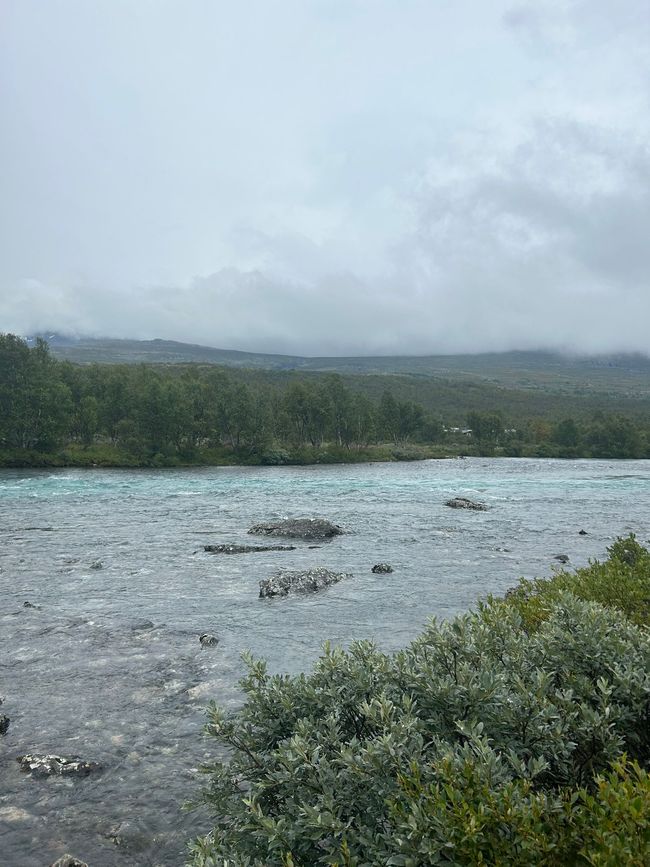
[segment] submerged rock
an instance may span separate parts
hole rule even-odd
[[[50,865],[50,867],[90,867],[87,863],[69,854],[65,854]]]
[[[578,534],[581,535],[587,535],[587,531],[586,531],[583,529],[581,529]]]
[[[384,563],[380,563],[373,566],[371,570],[373,574],[388,574],[393,572],[393,568],[388,564]]]
[[[23,607],[25,608],[38,610],[40,607],[28,601],[23,602]]]
[[[205,633],[199,636],[199,640],[202,647],[216,647],[219,643],[219,638],[212,634]]]
[[[345,578],[351,576],[346,573],[335,573],[324,568],[321,567],[304,571],[280,571],[267,579],[260,581],[259,598],[281,596],[286,596],[292,593],[305,593],[316,592]]]
[[[216,545],[204,545],[204,552],[216,554],[235,554],[256,552],[279,551],[290,551],[295,550],[295,546],[289,545],[275,545],[263,546],[247,545],[225,544],[220,544]]]
[[[90,569],[95,570],[101,570],[105,567],[104,566],[103,562],[100,560],[96,560],[91,563],[90,568]]]
[[[464,509],[480,511],[485,511],[489,508],[485,504],[473,501],[464,497],[455,497],[445,502],[445,505],[451,508],[460,509]]]
[[[133,622],[130,627],[133,632],[148,631],[154,629],[155,627],[154,623],[150,620],[142,620]]]
[[[10,718],[4,714],[0,714],[0,735],[3,735],[7,733],[10,723]]]
[[[344,533],[342,528],[322,518],[293,518],[257,524],[249,529],[249,534],[283,537],[291,537],[309,540],[317,540],[330,538]]]
[[[134,851],[141,851],[147,848],[151,843],[151,839],[145,830],[132,822],[128,821],[124,821],[108,830],[105,836],[116,846],[127,848]]]
[[[100,763],[84,761],[79,757],[63,757],[55,755],[47,755],[27,754],[16,758],[22,771],[39,777],[52,776],[71,776],[84,777],[103,768]]]
[[[559,554],[554,556],[554,559],[558,561],[563,564],[565,564],[569,562],[569,556],[565,554]]]

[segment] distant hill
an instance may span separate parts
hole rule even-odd
[[[599,356],[569,356],[548,352],[519,351],[455,355],[344,357],[310,357],[256,353],[222,349],[159,339],[143,341],[114,339],[72,338],[56,334],[43,334],[54,356],[76,363],[214,364],[240,368],[276,371],[331,372],[360,375],[375,374],[441,378],[447,380],[481,381],[508,388],[541,390],[561,394],[607,394],[633,398],[650,396],[650,357],[638,354]]]

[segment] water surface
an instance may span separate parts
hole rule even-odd
[[[97,867],[183,864],[185,840],[210,827],[206,813],[181,813],[180,804],[197,793],[196,767],[212,755],[213,746],[200,735],[208,700],[236,707],[243,648],[268,658],[273,670],[295,672],[310,667],[325,639],[346,643],[353,638],[374,638],[383,649],[397,649],[414,637],[430,615],[449,617],[470,607],[480,595],[504,592],[521,575],[549,575],[556,553],[568,554],[574,567],[602,555],[615,536],[633,531],[645,542],[650,518],[650,462],[465,459],[398,464],[293,468],[222,468],[142,471],[120,470],[0,471],[0,694],[12,725],[0,745],[0,862],[12,867],[43,867],[67,850]],[[316,549],[298,541],[298,550],[228,556],[204,554],[203,544],[252,543],[246,528],[265,518],[323,515],[350,531]],[[257,583],[279,567],[308,568],[320,565],[355,576],[311,597],[259,600]],[[77,754],[106,765],[102,775],[78,781],[32,779],[20,772],[14,757],[26,752]],[[444,507],[445,498],[460,494],[489,504],[488,512],[464,512]],[[217,649],[201,649],[197,636],[212,631],[222,639]],[[374,576],[369,570],[377,562],[391,563],[394,574]]]

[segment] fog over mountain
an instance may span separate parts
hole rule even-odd
[[[137,0],[4,0],[0,36],[0,94],[5,122],[0,140],[0,330],[25,334],[44,330],[138,338],[158,337],[254,351],[308,354],[433,353],[542,348],[587,352],[650,351],[650,51],[650,6],[646,0],[441,0]]]

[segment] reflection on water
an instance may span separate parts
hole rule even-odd
[[[197,769],[214,747],[200,735],[209,699],[235,707],[242,649],[266,656],[276,670],[295,671],[309,667],[325,639],[373,638],[385,649],[396,649],[415,636],[429,614],[447,617],[470,606],[479,595],[502,592],[521,575],[548,574],[558,553],[567,553],[573,566],[600,555],[616,535],[633,531],[646,540],[650,513],[650,463],[642,462],[470,460],[337,467],[128,471],[110,470],[0,471],[0,694],[12,725],[0,742],[0,823],[2,862],[17,867],[41,867],[68,850],[97,867],[182,864],[185,840],[210,826],[204,812],[184,813],[179,806],[198,792]],[[321,514],[351,531],[316,549],[297,541],[297,550],[222,556],[203,553],[203,544],[250,543],[246,528],[261,519]],[[257,583],[280,566],[297,569],[320,566],[355,575],[313,597],[259,600]],[[52,752],[102,762],[105,771],[85,779],[31,779],[20,772],[15,757],[26,752]],[[491,507],[486,513],[446,509],[443,500],[456,495],[484,500]],[[221,638],[217,648],[202,648],[197,637],[207,631]],[[392,575],[373,575],[370,568],[380,561],[393,565]]]

